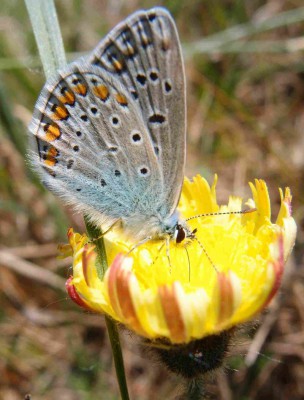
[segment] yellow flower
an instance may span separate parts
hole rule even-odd
[[[227,205],[219,206],[216,199],[216,178],[211,188],[201,176],[195,176],[192,181],[185,179],[179,206],[180,215],[185,219],[202,214],[221,213],[187,220],[190,228],[196,229],[195,238],[178,244],[171,240],[169,250],[163,240],[150,241],[135,248],[126,256],[134,244],[126,242],[118,233],[109,233],[105,239],[109,266],[103,278],[99,272],[94,245],[90,243],[85,235],[74,234],[71,228],[68,235],[73,257],[73,276],[67,281],[67,290],[73,300],[83,307],[96,312],[106,313],[140,335],[150,339],[164,338],[173,344],[182,344],[211,335],[215,335],[251,318],[266,306],[279,288],[285,262],[295,242],[296,226],[291,214],[291,194],[288,188],[281,195],[281,205],[278,217],[275,223],[271,223],[270,204],[266,183],[257,179],[254,184],[249,184],[254,198],[246,203],[247,207],[256,209],[251,212],[240,214],[231,214],[242,209],[242,199],[238,197],[230,197]]]

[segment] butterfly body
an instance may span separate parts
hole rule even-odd
[[[172,239],[178,244],[186,238],[193,238],[192,232],[187,225],[186,222],[181,219],[178,212],[174,212],[170,217],[165,219],[160,215],[152,215],[143,217],[142,213],[137,213],[127,218],[122,218],[122,226],[124,231],[128,237],[138,239],[136,240],[155,239]]]
[[[138,11],[114,28],[89,56],[75,61],[59,72],[45,85],[36,104],[30,128],[32,144],[31,160],[46,186],[52,191],[104,229],[119,221],[126,235],[135,240],[154,239],[169,237],[174,239],[182,229],[188,238],[191,234],[184,221],[180,221],[176,208],[179,200],[184,173],[185,153],[185,83],[183,62],[176,27],[170,15],[164,8],[156,8],[146,11]],[[179,239],[184,235],[179,233]]]

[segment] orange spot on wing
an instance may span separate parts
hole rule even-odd
[[[119,104],[123,106],[127,106],[128,104],[128,102],[126,98],[123,94],[119,93],[118,92],[115,96],[116,99]]]
[[[113,58],[112,63],[116,71],[118,72],[122,71],[124,67],[122,63],[119,61],[115,59],[114,60]]]
[[[48,123],[45,125],[44,126],[45,136],[43,139],[49,142],[53,141],[59,138],[61,135],[60,129],[57,124],[53,122],[54,123]]]
[[[161,42],[161,47],[163,51],[167,51],[170,47],[170,43],[169,39],[163,39],[162,44]]]
[[[87,89],[86,85],[82,84],[77,84],[76,86],[75,84],[74,90],[76,93],[82,96],[85,96],[87,93]]]
[[[149,46],[151,43],[151,42],[148,37],[142,37],[142,45],[145,47]]]
[[[69,117],[69,113],[67,109],[64,105],[59,105],[61,106],[57,106],[53,114],[53,118],[57,120],[63,120]]]
[[[45,156],[44,155],[45,159],[44,162],[46,166],[53,167],[56,163],[57,162],[56,158],[58,155],[58,151],[55,147],[51,146],[48,150]]]
[[[69,90],[68,90],[64,92],[63,96],[59,97],[59,101],[64,104],[73,105],[74,105],[75,101],[75,96],[73,92]]]
[[[104,85],[98,85],[93,87],[93,93],[102,100],[105,101],[107,100],[109,96],[109,92],[108,88]]]
[[[135,49],[131,46],[129,45],[126,52],[124,52],[124,55],[128,57],[132,57],[135,53]]]

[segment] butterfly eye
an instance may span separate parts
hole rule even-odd
[[[179,224],[177,224],[176,229],[174,234],[175,240],[177,244],[182,242],[185,239],[186,235],[185,229]]]

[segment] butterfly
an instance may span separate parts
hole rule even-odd
[[[45,84],[37,101],[30,126],[32,149],[31,159],[45,186],[77,210],[85,214],[96,224],[104,228],[119,222],[127,236],[135,240],[141,240],[169,238],[179,243],[195,234],[180,217],[176,208],[180,197],[184,174],[186,142],[186,103],[184,66],[179,38],[175,24],[169,12],[165,8],[157,7],[149,10],[137,11],[119,24],[106,36],[88,56],[80,58],[61,70]]]

